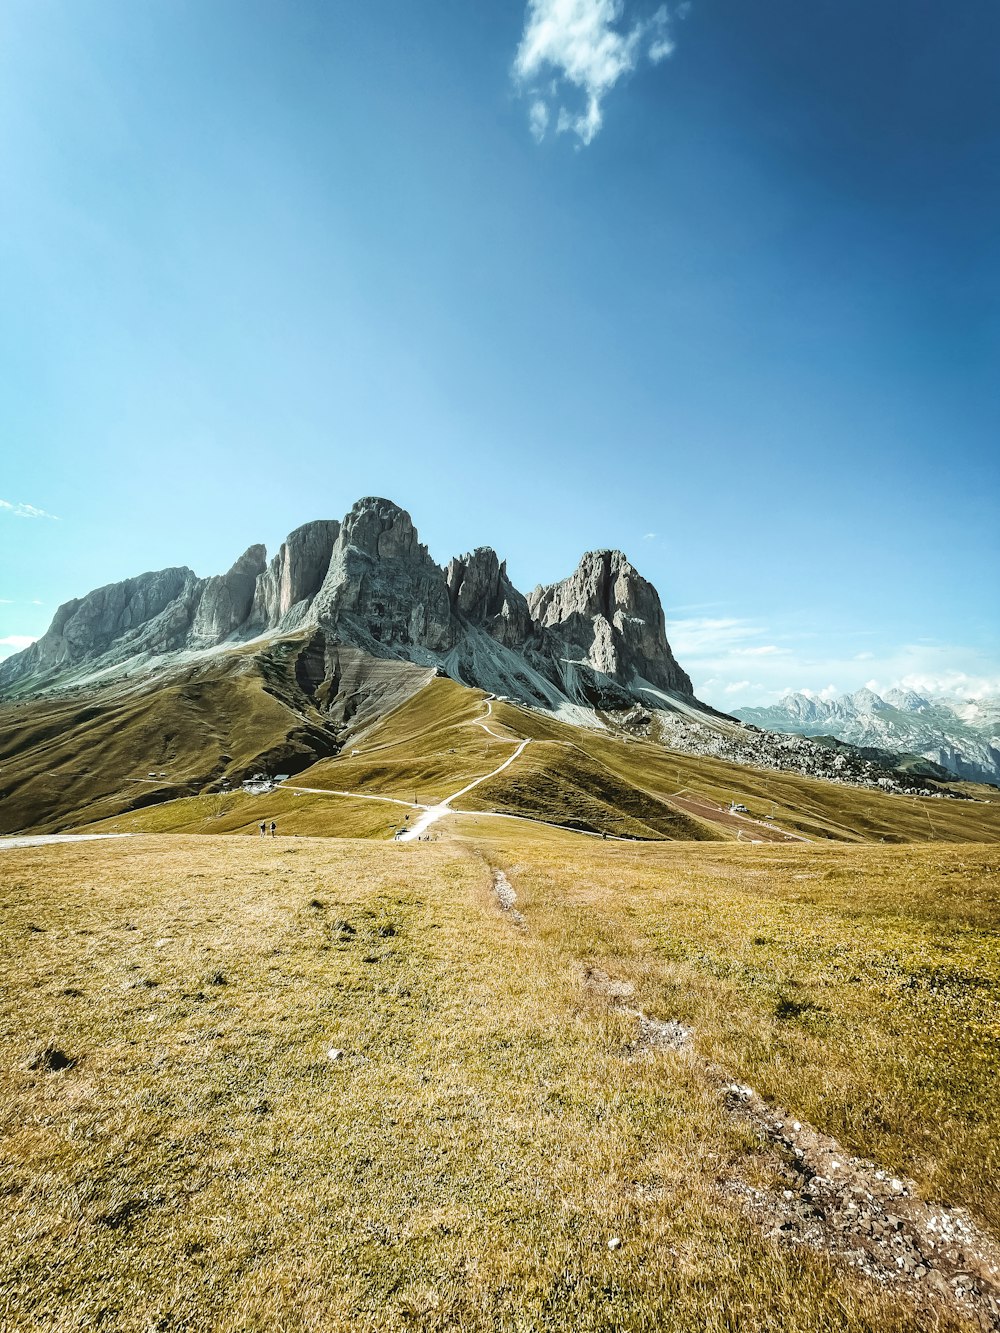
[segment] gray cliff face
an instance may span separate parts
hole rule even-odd
[[[452,610],[470,624],[480,626],[496,641],[511,649],[524,645],[533,636],[534,627],[526,598],[512,586],[507,575],[506,566],[490,547],[478,547],[470,554],[453,558],[449,563],[445,576]]]
[[[0,665],[0,689],[41,687],[183,651],[203,651],[268,634],[310,630],[325,647],[318,660],[339,647],[357,649],[375,658],[395,658],[442,667],[464,682],[548,706],[567,701],[612,706],[627,702],[636,677],[664,690],[690,694],[690,682],[675,661],[665,638],[663,613],[657,594],[619,551],[589,552],[570,578],[525,597],[510,583],[505,564],[489,547],[480,547],[440,568],[420,540],[409,515],[387,499],[361,499],[341,522],[320,519],[292,532],[269,564],[263,545],[251,546],[225,574],[199,580],[188,568],[168,569],[105,587],[60,607],[47,634],[34,645]]]
[[[266,548],[262,545],[254,545],[243,554],[226,574],[206,578],[193,618],[188,645],[194,648],[211,647],[225,639],[247,621],[252,607],[259,578],[264,577],[266,569]]]
[[[49,630],[34,645],[0,665],[0,687],[25,676],[51,675],[99,659],[116,644],[135,644],[145,628],[158,651],[169,651],[182,646],[201,584],[189,568],[172,568],[138,576],[94,590],[82,598],[65,603],[57,611]]]
[[[290,534],[265,570],[260,571],[248,621],[260,632],[280,626],[290,628],[303,620],[309,605],[324,582],[341,525],[333,520],[318,520],[301,526]]]
[[[567,654],[627,686],[637,675],[660,689],[691,695],[691,681],[676,663],[666,638],[664,617],[658,593],[634,568],[621,551],[604,551],[586,553],[572,576],[558,583],[533,590],[528,602],[532,617],[564,645]]]
[[[407,656],[409,649],[441,654],[455,644],[455,632],[444,574],[421,543],[409,515],[389,500],[370,498],[359,501],[345,518],[333,550],[327,575],[313,605],[313,615],[328,632],[346,634],[347,640],[378,655],[380,651],[395,650],[396,655]]]

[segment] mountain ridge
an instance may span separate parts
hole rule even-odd
[[[292,531],[269,562],[263,545],[250,545],[226,573],[202,578],[185,566],[150,572],[98,588],[59,607],[47,632],[31,646],[0,664],[0,694],[18,695],[136,668],[307,629],[319,631],[328,646],[348,644],[377,657],[392,657],[437,669],[457,680],[547,707],[627,705],[647,687],[693,699],[691,681],[672,655],[659,595],[620,551],[587,552],[569,577],[523,595],[513,586],[496,551],[482,546],[439,567],[421,541],[410,515],[389,499],[365,496],[340,520],[314,520]]]
[[[1000,785],[1000,699],[962,700],[923,696],[912,690],[896,687],[881,695],[867,687],[827,701],[801,692],[789,692],[773,706],[738,709],[734,715],[744,722],[772,731],[811,736],[828,735],[859,748],[920,756],[963,779]]]

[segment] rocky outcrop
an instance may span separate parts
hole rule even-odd
[[[273,559],[257,580],[249,621],[251,627],[259,631],[280,627],[290,628],[303,619],[311,601],[322,586],[328,570],[334,546],[340,532],[340,524],[332,520],[318,520],[299,527],[288,536]]]
[[[204,582],[194,615],[188,645],[195,648],[210,647],[222,641],[247,622],[253,604],[258,582],[266,573],[266,548],[262,545],[253,545],[240,557],[226,574],[208,577]]]
[[[455,644],[455,632],[444,574],[420,542],[410,516],[392,502],[378,497],[358,501],[344,520],[330,560],[329,569],[311,611],[317,622],[331,633],[376,654],[390,650],[399,656],[414,656],[415,660],[426,660],[426,655],[446,652]]]
[[[543,706],[627,707],[645,686],[690,695],[690,682],[669,651],[659,597],[619,551],[602,551],[586,554],[572,577],[525,597],[510,582],[505,565],[489,547],[480,547],[440,568],[420,541],[409,514],[387,499],[366,497],[340,521],[310,522],[291,533],[268,565],[264,546],[251,546],[226,574],[200,579],[187,568],[172,569],[111,585],[61,607],[45,637],[0,666],[0,689],[32,689],[78,681],[96,671],[145,665],[167,653],[204,651],[265,636],[309,632],[316,661],[332,663],[331,648],[350,647],[379,660],[395,659],[448,672],[464,682]]]
[[[80,599],[74,599],[60,606],[47,633],[29,648],[0,664],[0,688],[25,677],[51,676],[86,663],[98,662],[114,645],[121,645],[126,655],[145,629],[155,651],[167,652],[183,646],[201,583],[190,569],[182,567],[147,573],[96,589]]]
[[[586,553],[572,576],[558,583],[533,590],[528,602],[532,618],[562,644],[566,655],[628,687],[637,677],[662,690],[691,695],[691,681],[676,663],[666,638],[664,614],[657,591],[633,567],[622,552],[605,550]]]
[[[445,575],[452,611],[470,624],[480,626],[493,638],[508,648],[523,646],[533,635],[534,627],[526,598],[512,586],[507,575],[506,562],[501,562],[491,547],[478,547],[472,553],[451,559]]]

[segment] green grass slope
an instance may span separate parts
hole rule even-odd
[[[336,748],[350,735],[351,725],[361,725],[419,687],[429,673],[407,663],[374,661],[353,650],[337,649],[332,660],[318,660],[307,634],[212,655],[154,676],[127,678],[63,694],[0,704],[0,834],[20,831],[53,832],[220,786],[223,777],[235,783],[255,771],[295,773]]]
[[[280,836],[389,839],[409,812],[400,806],[357,798],[308,794],[280,788],[258,795],[237,791],[179,798],[79,826],[76,832],[222,834],[247,834],[258,837],[259,822],[275,822]]]
[[[726,836],[707,822],[699,821],[650,794],[583,751],[556,741],[534,741],[509,769],[475,788],[455,804],[461,809],[510,813],[582,830],[642,839],[720,840]]]
[[[955,785],[963,794],[984,793],[973,801],[910,797],[850,786],[801,775],[757,769],[720,760],[681,754],[651,742],[621,740],[601,731],[572,727],[539,713],[505,704],[495,706],[496,717],[516,734],[533,736],[589,757],[627,783],[667,803],[681,792],[695,799],[692,806],[700,820],[711,819],[710,807],[727,807],[732,800],[743,803],[758,821],[773,815],[774,823],[812,840],[911,842],[933,841],[976,842],[1000,840],[1000,808],[989,788],[980,789],[971,784]],[[508,783],[514,778],[511,769],[499,779]],[[748,825],[746,837],[763,836]]]
[[[502,725],[486,716],[485,695],[445,678],[436,678],[387,716],[372,725],[339,755],[322,760],[300,773],[295,782],[304,786],[389,795],[431,805],[502,763],[511,751],[511,745],[484,730],[480,724],[486,720],[499,735],[510,735]]]

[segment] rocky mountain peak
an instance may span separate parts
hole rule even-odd
[[[868,687],[864,687],[844,697],[844,701],[850,704],[854,711],[862,716],[884,711],[888,705],[881,697]]]
[[[627,683],[637,676],[660,689],[691,694],[691,682],[675,661],[666,639],[664,614],[656,589],[639,574],[620,550],[597,550],[584,554],[574,574],[561,582],[533,590],[528,602],[532,617],[544,627],[554,630],[563,638],[569,652],[577,652],[580,660],[605,675]]]
[[[421,545],[410,515],[390,500],[378,497],[367,497],[357,501],[343,521],[342,530],[342,544],[353,546],[374,559],[398,559],[427,558],[426,548]]]
[[[387,499],[369,496],[356,502],[342,523],[324,583],[313,604],[313,616],[325,630],[372,653],[416,656],[447,651],[454,644],[454,625],[444,572],[431,558],[407,512]]]
[[[905,712],[919,712],[929,707],[929,701],[911,689],[905,688],[895,688],[886,692],[884,696],[885,701],[895,708]]]
[[[266,548],[264,544],[258,543],[250,546],[233,564],[228,572],[228,576],[251,574],[256,578],[266,567]]]
[[[452,609],[470,623],[483,627],[493,638],[510,648],[522,644],[532,635],[532,620],[526,599],[511,583],[507,575],[506,562],[501,561],[491,547],[477,547],[473,552],[452,559],[446,569],[445,577]]]
[[[491,547],[479,547],[440,568],[422,544],[408,512],[383,497],[359,499],[342,521],[316,520],[292,531],[268,564],[263,545],[250,546],[225,574],[199,579],[187,568],[166,570],[111,585],[65,605],[39,643],[0,666],[0,689],[30,690],[83,678],[96,671],[147,665],[172,653],[204,650],[312,628],[328,662],[345,646],[377,658],[395,657],[449,672],[465,683],[551,708],[569,703],[607,707],[631,706],[645,688],[691,694],[691,683],[669,651],[659,596],[619,550],[588,551],[570,577],[525,597],[512,585],[505,564]]]
[[[266,548],[260,543],[248,548],[224,575],[212,576],[205,580],[193,614],[190,633],[190,647],[209,647],[223,639],[244,624],[251,612],[259,580],[266,572]]]
[[[341,525],[333,520],[316,520],[301,526],[290,533],[271,562],[258,578],[249,619],[252,626],[259,630],[296,622],[302,619],[308,603],[321,588],[329,567],[334,545],[340,532]]]
[[[829,708],[825,702],[799,692],[789,692],[782,696],[778,704],[778,708],[784,710],[787,716],[804,721],[816,720],[827,716]]]

